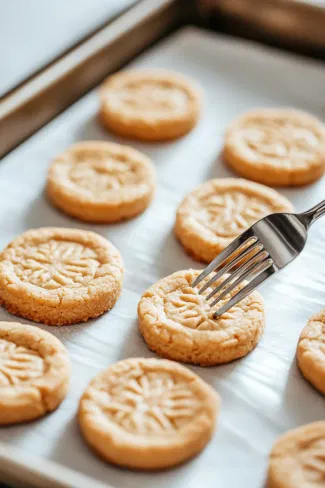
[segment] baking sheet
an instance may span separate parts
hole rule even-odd
[[[102,226],[83,225],[54,210],[42,195],[49,161],[59,152],[75,141],[96,139],[113,140],[97,123],[98,98],[96,92],[90,93],[3,160],[0,165],[0,247],[4,246],[17,235],[30,228],[45,226],[76,227],[93,230],[110,239],[121,250],[126,266],[125,282],[121,298],[111,312],[90,323],[59,328],[42,326],[60,338],[68,348],[73,364],[71,388],[67,398],[56,412],[30,424],[0,429],[0,441],[120,488],[132,487],[155,488],[184,486],[191,488],[261,487],[264,483],[268,453],[275,438],[287,429],[325,417],[325,399],[303,380],[295,366],[295,349],[299,334],[310,315],[325,307],[325,220],[318,221],[311,230],[308,244],[302,256],[287,269],[264,285],[262,291],[265,298],[267,322],[264,337],[256,349],[245,358],[227,365],[205,369],[198,367],[191,368],[222,395],[222,407],[219,426],[213,439],[203,453],[191,462],[166,472],[150,474],[125,471],[106,464],[92,454],[81,439],[75,416],[79,397],[91,378],[112,362],[132,356],[152,357],[137,330],[136,306],[141,295],[152,283],[176,270],[200,266],[186,255],[175,239],[172,230],[177,205],[188,191],[208,178],[234,176],[224,165],[219,157],[225,127],[234,116],[252,107],[265,106],[293,106],[324,117],[325,109],[325,69],[321,64],[245,42],[222,37],[193,28],[184,28],[133,62],[131,67],[161,67],[175,69],[189,75],[202,85],[205,93],[205,108],[200,123],[191,134],[176,142],[156,145],[133,144],[152,157],[157,170],[159,184],[155,200],[145,213],[132,221],[116,225]],[[301,211],[325,198],[325,178],[312,186],[283,191]],[[17,320],[2,310],[0,320]]]

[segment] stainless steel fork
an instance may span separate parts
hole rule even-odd
[[[264,281],[278,271],[284,268],[298,256],[305,246],[309,227],[319,218],[325,215],[325,200],[308,211],[299,214],[279,213],[272,214],[260,220],[232,242],[229,246],[214,259],[196,279],[191,286],[197,287],[211,273],[216,273],[199,290],[200,295],[217,281],[217,285],[205,298],[209,300],[216,296],[210,304],[211,308],[215,306],[222,300],[226,299],[229,293],[241,285],[244,281],[247,282],[239,291],[228,299],[214,314],[214,318],[219,317],[247,296]]]

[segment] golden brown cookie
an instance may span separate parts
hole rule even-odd
[[[131,358],[115,363],[94,378],[81,398],[79,410],[79,424],[83,435],[91,447],[104,459],[112,463],[130,468],[151,470],[171,467],[191,458],[203,449],[213,434],[220,401],[216,392],[198,376],[186,368],[174,362],[156,359]]]
[[[191,285],[200,272],[196,270],[183,270],[175,273],[157,282],[146,291],[139,302],[138,309],[139,328],[149,348],[161,356],[173,360],[207,366],[226,363],[247,355],[258,343],[263,333],[265,324],[263,299],[259,293],[255,291],[218,319],[213,318],[214,309],[211,309],[205,298],[212,291],[211,286],[199,296],[198,287],[192,289]],[[240,290],[236,288],[232,294]],[[219,307],[225,302],[221,300]]]
[[[298,365],[304,377],[318,390],[325,395],[325,309],[319,313],[311,317],[300,336],[297,348],[297,359]]]
[[[120,294],[123,278],[123,263],[119,252],[110,242],[97,234],[81,230],[61,228],[41,228],[25,232],[9,244],[0,255],[0,300],[10,313],[50,325],[64,325],[82,322],[100,315],[112,308]]]
[[[316,117],[301,111],[290,109],[261,109],[248,112],[234,120],[226,132],[224,148],[224,156],[227,163],[243,177],[272,186],[292,186],[303,185],[313,182],[323,175],[325,168],[325,127]]]
[[[53,335],[34,326],[11,322],[0,322],[0,425],[12,424],[36,419],[55,409],[65,397],[69,387],[70,365],[67,351],[61,342]]]
[[[134,139],[153,141],[161,141],[174,139],[183,136],[192,130],[198,121],[201,105],[201,93],[191,80],[180,74],[164,70],[142,71],[124,71],[109,77],[103,84],[100,91],[100,120],[105,127],[118,135]]]
[[[320,488],[325,486],[325,421],[320,421],[308,424],[289,431],[278,439],[271,451],[269,465],[268,488]]]
[[[178,209],[176,217],[175,232],[186,251],[196,259],[205,262],[210,262],[236,237],[242,233],[254,223],[268,214],[279,212],[293,212],[293,206],[286,198],[274,190],[262,185],[241,179],[229,178],[209,180],[196,188],[185,197]]]
[[[97,141],[88,141],[76,144],[55,158],[49,170],[47,182],[47,193],[49,198],[56,207],[70,215],[84,221],[103,223],[115,222],[133,217],[144,211],[152,200],[156,184],[155,170],[150,160],[145,155],[134,149],[113,143]]]

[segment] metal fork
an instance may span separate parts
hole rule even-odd
[[[205,283],[199,291],[200,295],[218,280],[221,282],[207,295],[206,301],[218,294],[216,298],[210,303],[211,308],[215,306],[237,287],[242,285],[243,281],[248,282],[244,286],[218,309],[214,312],[214,318],[219,317],[242,300],[267,279],[276,272],[282,269],[295,259],[303,249],[305,245],[309,228],[317,219],[325,215],[325,199],[323,201],[308,211],[299,214],[279,213],[272,214],[260,220],[232,242],[228,247],[215,258],[193,282],[192,287],[198,286],[210,273],[215,272],[211,279]]]

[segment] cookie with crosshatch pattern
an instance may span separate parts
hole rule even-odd
[[[0,425],[7,425],[36,419],[55,409],[62,401],[66,395],[68,389],[70,372],[70,364],[68,354],[64,346],[55,336],[37,327],[13,322],[0,322]]]
[[[0,301],[13,314],[50,325],[63,325],[86,321],[91,318],[97,317],[113,307],[121,291],[124,270],[121,256],[118,250],[106,239],[95,233],[81,230],[64,228],[41,228],[28,231],[19,236],[4,249],[0,255]]]
[[[268,474],[268,488],[321,488],[325,486],[325,421],[317,421],[294,429],[287,432],[278,439],[271,450]]]
[[[254,223],[269,214],[277,212],[293,212],[293,207],[289,200],[276,191],[265,186],[242,179],[227,178],[209,180],[197,187],[186,196],[177,210],[175,228],[175,234],[187,252],[197,260],[209,263],[235,238],[242,233]]]
[[[226,132],[223,154],[226,162],[239,174],[244,177],[271,186],[295,186],[308,184],[318,179],[323,175],[325,168],[325,126],[315,117],[302,111],[285,108],[269,109],[252,110],[236,118],[230,125]]]
[[[212,290],[212,286],[200,295],[198,287],[191,286],[196,277],[201,273],[197,270],[183,270],[175,273],[160,280],[146,291],[139,302],[138,309],[139,328],[149,348],[161,356],[168,359],[205,366],[210,366],[229,362],[247,355],[258,343],[263,333],[265,323],[263,299],[259,292],[255,291],[216,320],[213,316],[214,310],[205,299]],[[232,295],[239,291],[244,284],[233,290]],[[229,299],[229,295],[220,302],[220,306]],[[207,282],[208,278],[200,285],[202,286]]]
[[[81,398],[78,416],[81,432],[90,446],[103,458],[111,463],[130,468],[150,470],[166,468],[176,465],[198,454],[205,446],[212,436],[219,411],[219,395],[198,376],[183,366],[171,361],[156,359],[132,358],[115,363],[95,377],[91,382]]]
[[[304,377],[317,389],[325,396],[325,309],[313,316],[312,316],[302,331],[299,340],[297,347],[297,359],[298,365]]]
[[[131,218],[143,212],[149,205],[155,192],[156,180],[154,167],[149,158],[140,152],[130,147],[109,142],[97,141],[87,141],[75,144],[54,159],[49,169],[46,188],[49,199],[56,207],[75,218],[85,221],[99,223],[109,223]]]
[[[160,69],[154,70],[137,70],[120,72],[109,77],[102,85],[100,91],[100,120],[105,127],[118,135],[134,139],[150,141],[163,141],[178,138],[190,132],[197,123],[201,109],[202,97],[200,90],[186,77],[182,74]]]

